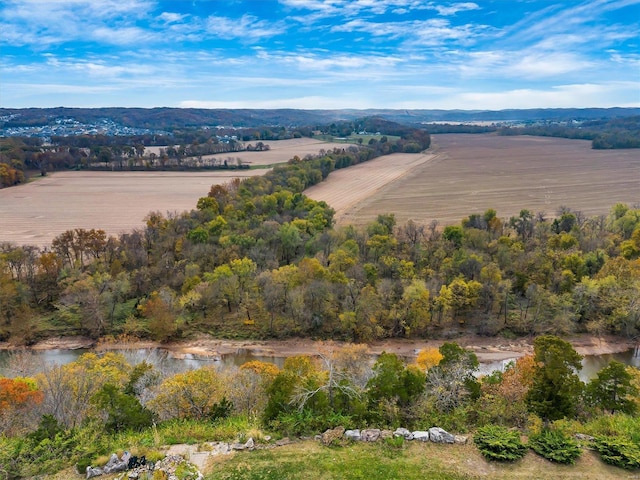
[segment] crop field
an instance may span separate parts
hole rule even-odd
[[[623,202],[631,205],[640,203],[640,153],[637,149],[619,150],[592,150],[590,142],[557,138],[522,136],[512,137],[489,135],[449,134],[433,136],[432,158],[427,161],[417,161],[407,170],[372,189],[370,184],[380,178],[379,165],[384,163],[384,157],[353,168],[332,173],[325,184],[308,189],[309,195],[318,200],[325,200],[336,209],[338,223],[368,224],[381,213],[394,213],[399,225],[411,219],[420,224],[430,224],[434,219],[443,225],[457,223],[472,213],[481,213],[493,207],[501,218],[517,215],[522,208],[555,216],[559,207],[566,206],[580,211],[589,216],[607,214],[614,203]],[[354,191],[364,193],[356,198]]]
[[[24,185],[0,190],[0,242],[7,241],[22,244],[48,246],[53,238],[67,230],[77,228],[100,228],[113,235],[143,226],[146,215],[152,211],[177,212],[194,209],[199,198],[208,194],[211,185],[226,183],[233,179],[263,174],[264,170],[196,172],[58,172]]]
[[[433,160],[435,156],[430,154],[403,154],[399,153],[377,158],[348,168],[337,170],[331,173],[327,181],[313,186],[305,190],[305,195],[316,200],[324,200],[336,210],[336,220],[340,223],[361,223],[352,215],[357,214],[358,206],[369,199],[374,198],[382,188],[393,183],[409,172]]]
[[[309,154],[314,155],[318,154],[321,150],[331,150],[335,147],[340,148],[345,148],[345,142],[326,142],[320,139],[306,138],[298,138],[300,139],[281,140],[273,141],[265,140],[261,142],[270,147],[268,151],[249,151],[231,152],[201,156],[204,161],[213,162],[215,158],[221,162],[229,158],[234,160],[240,159],[243,164],[262,167],[274,165],[280,163],[285,163],[296,155],[302,158]],[[161,147],[149,147],[145,150],[145,154],[155,153],[157,156]],[[243,143],[255,145],[259,141],[243,142]]]
[[[0,241],[41,246],[48,246],[53,238],[67,230],[77,228],[101,228],[111,235],[142,227],[144,218],[152,211],[166,212],[180,212],[195,208],[198,198],[206,195],[212,185],[226,183],[233,179],[265,174],[266,169],[250,170],[191,172],[56,172],[25,185],[0,190]],[[301,157],[337,147],[344,148],[344,144],[328,143],[315,139],[304,138],[266,142],[271,150],[259,152],[234,152],[217,155],[222,158],[241,158],[243,162],[266,167],[270,165],[285,162],[297,155]],[[158,153],[160,147],[149,147],[144,153]]]

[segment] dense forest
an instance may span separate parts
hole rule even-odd
[[[486,335],[513,335],[580,332],[609,333],[633,337],[640,332],[640,209],[620,204],[613,206],[609,215],[591,218],[565,207],[552,219],[523,208],[517,217],[502,220],[493,209],[464,218],[459,225],[396,225],[393,215],[381,215],[365,229],[333,228],[333,210],[323,202],[312,201],[303,195],[304,189],[325,179],[335,168],[343,168],[389,152],[420,150],[429,146],[429,135],[418,130],[394,142],[373,141],[367,146],[351,146],[308,159],[294,158],[263,176],[211,187],[209,195],[200,199],[193,211],[167,217],[159,212],[150,213],[144,229],[109,238],[102,230],[70,230],[57,237],[47,250],[4,243],[0,248],[0,338],[28,344],[45,336],[81,334],[94,337],[123,334],[164,341],[203,331],[218,336],[262,338],[301,335],[363,342],[388,337],[434,336],[469,328]]]

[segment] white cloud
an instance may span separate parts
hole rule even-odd
[[[525,76],[531,78],[555,77],[561,75],[586,69],[593,66],[593,62],[586,61],[570,53],[553,53],[549,54],[543,53],[538,54],[527,54],[505,69],[508,73],[518,76]]]
[[[264,20],[260,20],[256,17],[251,15],[244,15],[239,19],[234,19],[226,17],[212,16],[208,17],[206,23],[206,29],[208,33],[216,37],[224,39],[241,39],[253,41],[266,37],[272,37],[283,33],[286,29],[283,23],[273,24]]]
[[[489,109],[493,110],[510,109],[551,108],[572,108],[588,106],[605,108],[618,106],[631,107],[640,107],[640,99],[638,95],[640,83],[636,82],[611,82],[599,84],[577,84],[559,85],[544,89],[537,89],[527,88],[495,92],[485,92],[469,91],[457,94],[432,103],[430,108],[457,109]]]
[[[471,2],[456,3],[449,5],[442,5],[434,4],[432,1],[427,7],[437,11],[439,15],[446,16],[451,16],[461,11],[479,10],[480,6],[475,3]]]
[[[448,41],[457,41],[467,44],[490,28],[488,26],[467,24],[453,27],[447,19],[431,19],[419,21],[387,22],[373,22],[357,19],[332,27],[331,32],[364,32],[376,37],[386,37],[390,39],[404,39],[409,46],[432,46],[439,45]]]
[[[361,98],[355,98],[351,95],[343,97],[333,95],[331,96],[309,96],[263,100],[262,99],[248,100],[226,100],[216,101],[186,100],[179,102],[178,107],[183,108],[246,108],[269,109],[287,108],[308,109],[329,109],[352,108],[363,109],[380,107],[373,101],[368,101]]]
[[[168,12],[163,12],[162,14],[158,16],[159,19],[167,24],[172,23],[180,22],[188,17],[188,15]]]

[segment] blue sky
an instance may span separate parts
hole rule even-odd
[[[196,0],[174,1],[152,0],[1,0],[0,5],[0,107],[108,107],[296,108],[311,109],[356,108],[495,109],[518,108],[640,106],[640,0],[489,0],[469,2],[398,0]]]

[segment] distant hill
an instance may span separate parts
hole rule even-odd
[[[50,125],[61,119],[70,118],[82,123],[89,124],[108,119],[125,127],[171,131],[177,129],[218,125],[240,127],[279,126],[294,127],[320,125],[372,116],[399,123],[412,125],[433,122],[450,122],[454,123],[477,122],[523,122],[548,121],[556,122],[585,121],[626,117],[640,114],[640,108],[533,109],[523,110],[404,110],[380,109],[356,110],[352,109],[334,110],[262,109],[244,109],[118,108],[38,108],[16,109],[0,108],[0,129],[15,127],[30,127]]]

